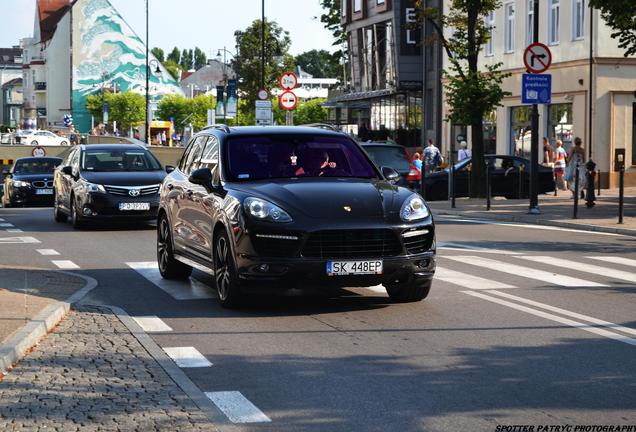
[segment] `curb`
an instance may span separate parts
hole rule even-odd
[[[86,284],[72,295],[64,301],[60,301],[50,305],[45,308],[0,347],[0,375],[5,374],[20,360],[25,356],[28,351],[38,343],[40,339],[48,334],[66,315],[70,309],[71,304],[78,301],[98,285],[97,281],[91,277],[73,273],[61,271],[50,270],[50,271],[79,277],[85,280]]]
[[[483,212],[475,213],[470,213],[459,210],[437,210],[432,208],[433,215],[444,215],[459,216],[467,218],[478,218],[485,219],[508,222],[517,222],[538,225],[551,226],[593,232],[599,232],[619,235],[632,236],[636,237],[636,230],[631,229],[617,228],[585,224],[580,224],[569,222],[546,219],[536,219],[526,216],[503,215],[491,214],[484,214]]]

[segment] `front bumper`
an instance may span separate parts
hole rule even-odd
[[[151,220],[156,219],[159,205],[159,196],[158,194],[134,198],[106,193],[90,193],[78,195],[78,210],[82,220]],[[119,210],[119,203],[149,203],[151,209],[147,210]],[[84,210],[86,209],[90,210],[90,214]]]
[[[9,201],[11,205],[52,205],[54,201],[54,195],[51,188],[43,188],[39,189],[31,186],[14,187],[9,189],[8,193],[9,197]],[[52,192],[49,194],[38,194],[36,190],[45,190]]]

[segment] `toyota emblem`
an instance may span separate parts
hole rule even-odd
[[[130,189],[129,192],[128,192],[131,197],[136,197],[140,195],[140,190],[138,189]]]

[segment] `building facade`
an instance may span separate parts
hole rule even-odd
[[[62,126],[64,115],[72,114],[75,126],[80,132],[87,132],[92,128],[94,121],[86,109],[86,98],[90,95],[110,91],[132,91],[145,94],[146,62],[144,43],[107,0],[36,0],[36,12],[33,37],[23,39],[24,59],[23,81],[24,89],[24,122],[28,126],[44,128],[54,126]],[[162,65],[150,54],[150,80],[151,109],[164,94],[182,93],[177,83]],[[160,73],[154,73],[158,66]]]
[[[7,83],[22,77],[22,51],[18,45],[10,48],[0,48],[0,87],[3,87]],[[10,117],[10,115],[5,112],[5,103],[0,103],[0,124],[10,124],[3,119]]]
[[[23,89],[22,88],[22,78],[16,78],[9,81],[0,86],[2,99],[1,107],[2,117],[0,121],[4,125],[14,129],[20,127],[22,123]]]
[[[602,171],[601,181],[604,187],[617,185],[617,176],[615,163],[619,154],[624,153],[626,164],[626,183],[636,185],[636,57],[625,57],[597,9],[591,12],[586,0],[539,0],[539,41],[551,48],[552,64],[547,72],[552,75],[552,96],[550,104],[540,105],[539,138],[548,137],[553,145],[557,139],[562,140],[566,149],[571,147],[574,137],[582,137],[586,151]],[[533,40],[534,0],[503,0],[501,7],[488,16],[487,21],[492,25],[491,40],[482,48],[481,65],[503,63],[503,70],[511,74],[503,83],[504,89],[512,94],[503,100],[502,106],[487,115],[484,121],[486,151],[503,154],[516,154],[529,157],[532,134],[530,127],[531,105],[521,104],[522,75],[526,72],[523,61],[523,51]],[[443,143],[446,151],[457,145],[457,137],[470,137],[466,127],[445,123]],[[591,77],[590,82],[590,47],[592,47]],[[451,107],[445,106],[444,111],[446,115]],[[590,112],[590,91],[591,95],[591,117]]]

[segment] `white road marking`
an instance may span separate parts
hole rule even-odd
[[[20,229],[12,228],[14,229],[7,229],[6,232],[9,233],[21,233],[24,231]]]
[[[202,283],[193,278],[185,281],[179,281],[163,279],[159,272],[157,261],[151,261],[149,262],[127,262],[126,264],[131,268],[175,299],[180,300],[208,299],[217,298],[212,287]]]
[[[238,391],[221,391],[217,392],[205,392],[206,396],[226,415],[231,422],[236,423],[248,423],[271,422],[271,419],[268,417],[246,398]]]
[[[549,284],[570,287],[605,287],[605,285],[594,282],[558,274],[527,267],[520,266],[486,258],[471,256],[445,256],[444,259],[449,259],[463,263],[486,268],[492,270],[541,281],[545,282]]]
[[[631,328],[585,315],[563,309],[545,304],[506,293],[496,291],[485,291],[489,294],[491,294],[506,298],[537,307],[577,319],[590,322],[594,324],[599,325],[636,336],[636,329]]]
[[[513,255],[522,254],[519,252],[510,250],[506,250],[487,248],[469,245],[465,245],[460,243],[452,242],[437,242],[437,249],[458,251],[467,252],[489,253],[494,254]]]
[[[140,326],[144,331],[148,333],[157,332],[169,332],[173,329],[166,324],[161,319],[156,316],[138,316],[136,317],[132,317]]]
[[[463,293],[505,306],[537,316],[566,325],[615,340],[635,346],[636,346],[636,339],[632,338],[587,324],[561,317],[504,300],[480,292],[470,291],[462,291]]]
[[[6,237],[4,238],[0,238],[0,244],[26,244],[41,243],[40,241],[33,237]]]
[[[7,228],[14,227],[14,225],[10,223],[0,223],[0,227],[5,228]]]
[[[579,272],[590,273],[604,277],[608,277],[626,281],[636,283],[636,273],[619,270],[578,262],[560,258],[556,259],[546,256],[519,256],[518,258],[540,263],[547,264],[559,267],[572,269]]]
[[[37,249],[36,251],[42,255],[46,256],[50,256],[59,255],[61,254],[53,249]]]
[[[499,282],[459,272],[438,266],[435,273],[435,279],[436,279],[466,288],[473,289],[502,289],[517,288],[517,287]]]
[[[80,267],[76,264],[73,262],[69,260],[52,260],[51,262],[59,268],[62,269],[79,269]]]
[[[593,231],[587,231],[580,229],[564,228],[546,225],[539,225],[518,223],[493,221],[489,220],[474,219],[458,218],[451,218],[450,221],[480,224],[514,227],[520,227],[530,229],[536,229],[546,231],[552,231],[571,232],[583,234],[592,234],[610,236],[623,236],[620,234]],[[442,219],[444,216],[437,216],[438,219]]]
[[[601,261],[617,264],[628,266],[636,267],[636,260],[634,259],[630,259],[622,257],[586,257],[588,258]]]
[[[195,347],[164,347],[163,349],[173,360],[180,368],[188,368],[209,367],[214,365],[206,359]]]

